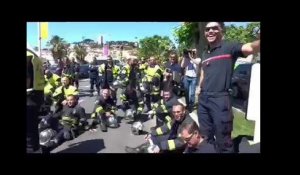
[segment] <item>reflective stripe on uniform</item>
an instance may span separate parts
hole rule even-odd
[[[171,122],[168,122],[167,125],[168,129],[171,129]]]
[[[165,119],[168,123],[170,123],[172,119],[170,116],[166,116]]]
[[[173,140],[168,140],[168,144],[170,152],[171,150],[175,150],[176,146],[175,145],[175,141]]]
[[[103,108],[101,107],[103,106],[98,106],[100,107],[97,107],[95,111],[98,113],[102,113],[105,112]]]
[[[95,112],[94,114],[93,112],[91,115],[91,118],[95,118],[96,116]]]
[[[160,127],[156,129],[157,135],[162,135],[163,133],[161,127]]]
[[[121,93],[120,98],[123,102],[124,101],[126,100],[126,95],[122,94]]]
[[[137,110],[138,111],[143,111],[143,108],[142,107],[138,107]]]

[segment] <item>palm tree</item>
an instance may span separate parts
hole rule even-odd
[[[64,39],[56,35],[54,36],[53,36],[51,40],[47,43],[47,46],[52,46],[50,50],[51,50],[54,60],[57,61],[57,59],[61,59],[65,57],[66,55],[67,57],[67,52],[69,52],[65,49],[67,49],[68,45]]]
[[[86,48],[85,47],[78,44],[79,45],[77,45],[74,47],[76,55],[76,59],[80,61],[81,62],[85,62],[85,60],[84,59],[87,54]]]

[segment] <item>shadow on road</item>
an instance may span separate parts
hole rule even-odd
[[[92,97],[90,93],[82,93],[80,91],[78,96],[81,97]]]
[[[69,145],[69,148],[63,150],[56,153],[96,153],[105,148],[104,142],[103,139],[96,139],[94,140],[88,140],[76,143]]]

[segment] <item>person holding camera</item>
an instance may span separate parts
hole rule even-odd
[[[169,89],[173,88],[175,82],[173,81],[176,77],[180,79],[182,74],[182,69],[180,65],[178,63],[178,59],[176,54],[175,53],[171,53],[169,57],[169,63],[168,61],[165,65],[166,69],[163,74],[164,75],[163,88],[164,89]],[[175,77],[173,75],[174,73]]]
[[[198,68],[199,63],[200,65],[201,60],[200,58],[196,58],[197,51],[196,49],[190,50],[184,49],[183,52],[183,60],[181,64],[181,66],[184,70],[184,76],[183,81],[185,90],[185,94],[187,109],[191,112],[193,111],[195,100],[195,94],[197,78]]]

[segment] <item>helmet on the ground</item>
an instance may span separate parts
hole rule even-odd
[[[45,146],[47,146],[50,142],[55,136],[56,135],[56,131],[50,128],[49,128],[47,129],[46,129],[41,132],[40,133],[39,135],[40,145]]]
[[[114,117],[109,117],[108,119],[108,123],[109,127],[113,128],[117,128],[118,126],[118,122],[116,118]]]
[[[150,91],[149,84],[145,82],[141,83],[139,83],[139,87],[141,92],[145,94],[148,94]]]
[[[38,126],[39,130],[43,130],[50,127],[50,124],[46,118],[43,118],[40,122]]]
[[[136,122],[134,122],[131,127],[131,130],[134,135],[140,135],[142,131],[144,126],[143,126],[142,122],[138,121]]]
[[[115,80],[112,84],[112,88],[115,89],[122,87],[122,81],[118,80]]]
[[[129,118],[132,118],[133,119],[136,112],[136,111],[130,108],[131,109],[127,109],[125,112],[125,116]]]

